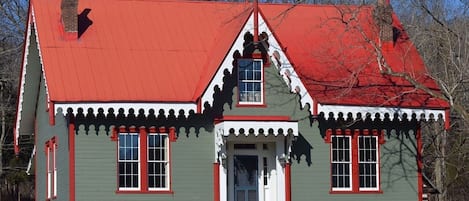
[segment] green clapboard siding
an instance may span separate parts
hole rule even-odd
[[[309,157],[305,154],[298,158],[294,158],[292,162],[292,200],[297,201],[308,201],[313,199],[322,201],[333,200],[361,201],[368,200],[385,200],[414,201],[418,199],[417,186],[417,171],[414,145],[415,139],[411,137],[408,139],[404,136],[387,138],[385,144],[381,145],[380,149],[381,163],[380,167],[381,173],[381,182],[382,194],[330,194],[330,155],[330,145],[324,142],[317,129],[303,136],[309,143],[312,148],[310,152],[311,156],[311,165],[307,162]],[[317,128],[318,124],[314,123],[312,127]]]
[[[213,197],[213,168],[214,138],[211,133],[205,132],[202,128],[198,137],[194,134],[186,136],[184,129],[181,129],[179,137],[176,142],[171,143],[171,156],[172,186],[173,194],[117,194],[117,142],[111,141],[110,137],[103,132],[96,133],[92,126],[87,135],[81,126],[76,139],[76,195],[77,201],[86,200],[114,201],[141,200],[164,201],[168,200],[181,201],[188,201],[195,200],[202,201],[211,200]]]
[[[66,121],[62,114],[56,116],[55,121],[55,125],[51,125],[49,122],[49,114],[46,107],[47,100],[46,97],[45,83],[41,74],[38,74],[38,80],[40,80],[39,96],[37,98],[36,118],[37,126],[37,132],[35,133],[36,149],[35,179],[36,195],[36,200],[46,200],[46,180],[47,176],[46,167],[45,146],[45,142],[55,136],[57,140],[56,160],[57,174],[57,198],[53,200],[62,201],[69,201],[69,156],[68,135]],[[31,43],[28,58],[28,69],[41,69],[37,48],[37,44],[33,33],[31,35]]]
[[[390,200],[410,200],[414,201],[417,200],[417,175],[415,151],[415,139],[411,134],[408,140],[406,137],[396,137],[396,135],[386,140],[385,144],[381,146],[380,152],[381,158],[381,184],[383,193],[379,194],[330,194],[330,144],[325,143],[319,132],[317,120],[311,125],[309,114],[309,108],[301,109],[298,95],[290,93],[285,83],[279,75],[275,67],[265,68],[265,81],[266,99],[267,107],[248,108],[244,107],[239,108],[224,106],[224,115],[256,115],[290,116],[292,120],[297,120],[299,124],[299,133],[298,141],[294,142],[292,162],[292,201],[307,201],[316,200],[320,201],[337,200],[359,201]],[[237,92],[236,87],[233,91],[234,95],[232,100],[236,100]]]

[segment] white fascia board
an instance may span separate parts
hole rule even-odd
[[[235,131],[233,134],[236,136],[243,135],[247,136],[251,135],[258,136],[260,135],[269,136],[268,130],[273,128],[274,133],[271,134],[275,136],[282,135],[287,136],[288,134],[288,130],[291,129],[293,136],[298,136],[298,122],[292,122],[270,121],[225,121],[216,125],[215,126],[215,130],[219,132],[223,136],[230,136],[230,129],[234,129]],[[240,129],[244,129],[245,132],[242,134],[238,133]],[[261,129],[265,130],[264,131],[263,135],[258,132]],[[254,134],[249,134],[250,129],[254,130]],[[283,129],[283,133],[281,134],[278,132],[279,129]]]
[[[24,49],[23,63],[22,67],[21,78],[20,88],[18,100],[17,109],[16,121],[14,146],[18,146],[19,142],[20,130],[20,126],[22,116],[24,95],[26,79],[27,68],[28,62],[27,58],[29,54],[30,41],[31,29],[31,20],[29,16],[28,19],[26,33],[26,39]],[[31,10],[33,13],[32,4],[31,6]]]
[[[124,109],[124,114],[127,116],[129,109],[134,109],[135,115],[138,115],[138,111],[143,108],[145,115],[149,115],[149,110],[152,109],[155,111],[155,115],[158,115],[160,109],[164,109],[165,115],[168,115],[170,110],[174,110],[176,116],[178,116],[180,110],[183,110],[186,117],[189,115],[189,111],[193,109],[194,113],[197,111],[197,103],[55,103],[55,114],[60,113],[66,114],[68,108],[72,108],[74,115],[76,115],[79,108],[82,108],[85,115],[89,108],[93,109],[94,114],[98,114],[98,109],[103,109],[105,114],[107,114],[110,108],[114,109],[114,114],[117,115],[120,108]]]
[[[31,153],[29,161],[27,166],[26,173],[27,175],[31,175],[31,170],[33,162],[36,152],[36,146],[35,144]]]
[[[318,110],[324,113],[326,119],[328,118],[328,114],[333,113],[335,118],[337,118],[339,113],[343,113],[346,119],[347,114],[351,113],[354,119],[356,118],[358,113],[361,113],[363,119],[366,113],[370,113],[372,119],[375,119],[375,114],[380,114],[380,118],[383,119],[385,114],[389,114],[392,120],[394,114],[398,114],[399,118],[402,120],[404,114],[406,114],[408,119],[410,119],[412,114],[416,114],[418,119],[420,120],[423,113],[425,120],[429,119],[431,115],[434,115],[434,119],[441,115],[445,120],[449,117],[446,117],[446,111],[443,109],[437,110],[439,109],[421,109],[405,108],[383,107],[374,107],[354,106],[332,105],[324,105],[318,104]]]

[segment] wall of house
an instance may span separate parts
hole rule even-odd
[[[408,139],[405,135],[395,136],[395,135],[390,138],[386,138],[386,143],[380,146],[380,160],[381,182],[380,182],[382,193],[371,193],[353,194],[349,193],[339,194],[330,194],[330,187],[330,144],[324,142],[324,141],[316,128],[313,132],[303,135],[304,139],[303,143],[307,143],[311,148],[307,154],[295,157],[292,162],[292,200],[299,201],[311,200],[311,198],[318,198],[314,200],[404,200],[413,201],[417,200],[418,195],[417,182],[417,170],[415,152],[415,138],[411,134]],[[317,128],[318,124],[316,121],[311,127]],[[308,127],[306,124],[301,127]]]
[[[262,116],[266,115],[279,116],[291,116],[291,120],[297,120],[299,127],[299,136],[293,147],[292,164],[291,168],[292,198],[293,201],[305,201],[318,200],[322,201],[333,200],[359,200],[363,201],[368,200],[417,200],[417,170],[415,153],[416,147],[416,143],[415,136],[411,134],[407,136],[403,134],[399,135],[393,134],[390,138],[386,137],[386,143],[380,146],[381,166],[381,187],[382,193],[342,194],[331,194],[330,191],[330,144],[325,142],[318,128],[319,124],[316,119],[311,125],[309,108],[301,109],[298,95],[290,93],[285,83],[279,75],[275,67],[265,68],[265,86],[266,94],[265,98],[267,105],[266,107],[236,107],[237,88],[233,89],[233,106],[224,105],[224,115],[255,115]]]
[[[35,174],[36,178],[35,182],[36,190],[36,200],[46,200],[46,186],[47,176],[46,161],[45,143],[55,136],[57,145],[56,154],[57,180],[57,198],[54,200],[61,201],[68,201],[69,200],[69,154],[68,131],[67,123],[65,117],[61,114],[56,115],[55,120],[55,124],[51,126],[49,119],[49,114],[47,110],[47,102],[45,86],[43,77],[41,76],[40,88],[37,105],[36,116],[36,128],[37,132],[35,132],[36,150]]]
[[[36,147],[36,151],[34,164],[35,186],[35,190],[36,200],[46,200],[46,177],[47,179],[46,160],[45,143],[53,137],[55,136],[58,144],[56,152],[57,168],[57,201],[69,201],[69,190],[68,151],[68,142],[67,127],[65,119],[63,115],[57,115],[55,125],[51,125],[49,121],[49,114],[47,110],[47,102],[45,82],[41,72],[42,71],[38,48],[34,31],[34,28],[32,28],[27,58],[27,73],[26,78],[28,82],[35,83],[36,80],[39,84],[37,85],[28,85],[25,87],[38,87],[39,89],[38,93],[26,93],[29,95],[35,94],[35,97],[29,96],[22,97],[25,99],[23,110],[30,110],[30,107],[36,108],[34,119],[22,119],[22,121],[30,121],[34,122],[34,135]],[[25,90],[35,91],[36,89],[25,88]],[[29,122],[24,123],[29,125]]]
[[[118,185],[117,170],[117,142],[110,139],[111,133],[107,133],[103,130],[103,126],[99,132],[92,126],[86,131],[84,126],[80,126],[77,134],[75,138],[76,188],[76,201],[92,200],[109,201],[126,201],[131,200],[142,201],[146,200],[157,201],[187,201],[196,200],[203,201],[212,200],[213,196],[213,168],[214,138],[212,134],[201,127],[200,132],[197,136],[193,128],[187,136],[184,128],[180,129],[177,141],[171,143],[171,153],[172,189],[173,193],[160,194],[156,193],[116,193]]]

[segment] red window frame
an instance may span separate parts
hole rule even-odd
[[[375,129],[370,131],[369,129],[363,129],[361,133],[359,129],[355,130],[345,129],[344,131],[340,129],[336,129],[334,133],[332,129],[327,129],[325,139],[324,137],[325,142],[330,144],[330,177],[331,178],[330,185],[330,194],[339,194],[346,193],[344,194],[363,193],[370,193],[374,194],[378,193],[382,193],[381,185],[380,160],[380,146],[385,143],[384,136],[384,131],[380,132]],[[332,136],[342,136],[350,138],[350,159],[351,163],[350,188],[334,188],[332,182],[333,170],[332,141]],[[377,167],[376,176],[376,188],[360,188],[360,165],[359,150],[359,137],[371,136],[376,138],[376,163]]]
[[[46,168],[46,200],[52,200],[57,198],[57,181],[56,150],[58,149],[57,138],[54,136],[49,140],[45,142],[45,146]]]
[[[111,138],[111,140],[116,142],[116,146],[117,150],[116,155],[116,193],[121,194],[139,194],[143,193],[158,194],[173,194],[172,188],[171,147],[171,143],[176,141],[175,127],[168,128],[162,127],[158,128],[154,127],[147,128],[143,127],[138,128],[134,127],[125,128],[127,127],[121,127],[118,129],[114,129]],[[118,138],[120,133],[134,133],[138,134],[139,146],[139,183],[138,188],[134,189],[127,189],[119,187],[119,142]],[[167,187],[163,189],[149,187],[148,157],[148,136],[151,134],[158,134],[167,135],[167,157],[168,162],[167,167]]]

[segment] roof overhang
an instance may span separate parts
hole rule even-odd
[[[121,103],[55,103],[54,108],[55,114],[61,113],[65,114],[69,111],[75,115],[76,115],[80,112],[87,113],[98,113],[101,109],[106,114],[112,110],[116,115],[120,109],[126,115],[132,112],[132,111],[137,114],[143,112],[143,114],[147,115],[151,113],[158,113],[162,110],[166,116],[172,111],[178,114],[183,111],[185,116],[187,117],[191,111],[196,112],[199,106],[195,103],[181,103],[177,102],[171,103],[172,102],[158,103],[141,103],[123,102]]]
[[[436,109],[414,108],[385,107],[363,106],[355,106],[333,105],[324,105],[318,104],[317,109],[319,113],[323,113],[327,116],[332,113],[335,118],[337,118],[339,113],[346,115],[351,114],[354,119],[357,118],[357,115],[360,114],[364,117],[366,113],[371,115],[371,119],[375,119],[378,114],[381,119],[387,115],[393,116],[397,114],[400,120],[410,117],[415,114],[417,119],[422,120],[428,120],[434,118],[442,118],[447,119],[447,110],[443,109]]]
[[[298,136],[298,122],[290,121],[264,121],[224,121],[219,123],[215,125],[216,132],[222,136],[227,137],[231,135],[238,136],[268,136],[270,135],[277,136],[281,135],[286,136],[290,135],[294,136]]]

